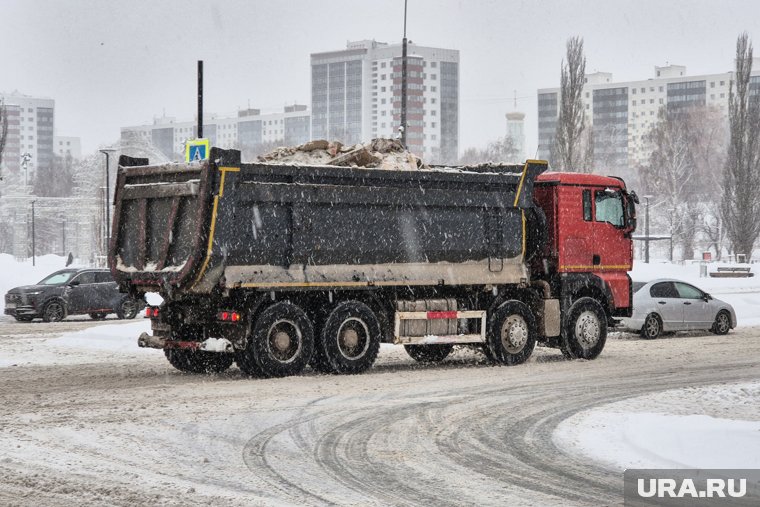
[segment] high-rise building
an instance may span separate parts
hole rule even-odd
[[[313,139],[338,140],[348,144],[366,141],[378,137],[397,137],[401,116],[402,45],[363,40],[348,43],[346,49],[311,54],[311,87],[312,105],[311,134]],[[458,154],[459,122],[459,50],[420,46],[409,43],[407,51],[407,122],[406,141],[410,151],[435,161],[454,161]]]
[[[247,109],[239,111],[236,115],[209,115],[204,117],[203,136],[209,139],[211,145],[222,148],[250,149],[254,151],[262,145],[279,143],[285,145],[295,145],[307,142],[310,138],[309,132],[310,118],[307,106],[298,104],[284,107],[283,112],[273,113],[262,113],[260,109]],[[197,138],[197,123],[191,120],[179,121],[172,117],[163,117],[154,119],[153,124],[125,127],[120,128],[122,144],[143,141],[151,143],[169,160],[175,160],[183,157],[185,142]]]
[[[594,157],[596,165],[607,169],[632,168],[647,162],[652,149],[646,137],[658,120],[659,110],[664,107],[667,112],[676,112],[694,106],[713,106],[727,118],[728,112],[729,88],[733,72],[688,77],[685,66],[669,65],[664,67],[655,67],[655,75],[651,79],[614,83],[610,73],[599,72],[587,75],[582,97],[586,113],[586,120],[593,130]],[[538,89],[538,158],[549,158],[554,140],[558,114],[559,88]],[[760,71],[754,71],[750,80],[750,93],[760,93]]]
[[[512,140],[513,145],[516,151],[516,156],[515,160],[522,161],[526,159],[525,133],[524,122],[525,114],[521,112],[510,112],[505,114],[507,122],[506,125],[507,137]]]
[[[3,177],[7,176],[10,182],[20,185],[33,185],[37,170],[41,168],[50,168],[53,162],[54,114],[55,103],[53,99],[33,97],[14,92],[8,94],[0,93],[5,105],[8,117],[8,133],[3,158]]]
[[[82,153],[81,150],[81,140],[79,137],[61,136],[54,136],[54,154],[59,157],[65,158],[69,156],[75,159],[81,158]]]

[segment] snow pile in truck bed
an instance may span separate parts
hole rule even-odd
[[[294,165],[325,165],[375,168],[393,170],[412,170],[428,168],[422,160],[404,148],[400,141],[391,139],[378,138],[369,142],[348,146],[336,141],[316,140],[294,147],[281,147],[265,155],[258,157],[259,162]]]

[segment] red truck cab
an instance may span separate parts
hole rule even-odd
[[[630,279],[628,273],[632,268],[633,256],[632,233],[635,228],[635,193],[628,193],[623,179],[592,174],[547,172],[538,177],[535,184],[534,199],[546,214],[548,237],[544,245],[541,270],[559,282],[561,294],[576,294],[578,290],[567,286],[583,284],[598,288],[607,304],[608,315],[619,317],[630,315],[631,307]]]

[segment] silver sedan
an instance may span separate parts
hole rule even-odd
[[[622,319],[622,327],[627,330],[641,333],[642,338],[655,339],[663,332],[700,329],[705,329],[721,335],[726,334],[737,325],[736,313],[731,305],[712,296],[696,287],[683,281],[671,279],[658,279],[646,283],[634,282],[633,313],[631,318]]]

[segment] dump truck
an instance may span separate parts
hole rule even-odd
[[[185,372],[222,372],[235,362],[244,373],[264,378],[298,374],[307,366],[324,373],[354,374],[367,370],[374,363],[382,343],[401,344],[415,361],[430,363],[444,360],[456,344],[478,348],[495,364],[516,365],[527,361],[537,344],[558,348],[568,358],[595,359],[604,348],[608,327],[631,314],[632,234],[636,227],[635,193],[628,191],[622,179],[589,174],[549,172],[546,161],[530,160],[520,165],[493,165],[392,170],[375,168],[273,163],[241,163],[240,151],[211,148],[209,160],[151,166],[148,160],[120,156],[114,202],[115,208],[109,254],[110,270],[123,291],[137,297],[157,291],[164,302],[146,309],[153,330],[138,337],[138,346],[162,349],[171,365]]]

